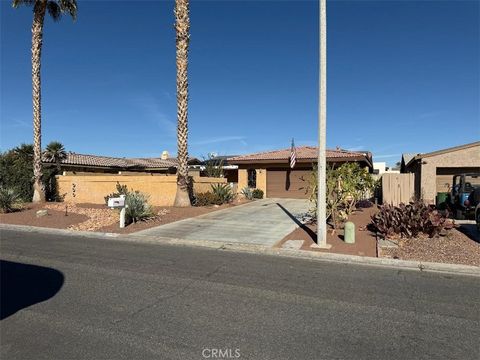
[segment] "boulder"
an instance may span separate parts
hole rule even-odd
[[[48,211],[46,209],[43,209],[36,211],[36,216],[37,218],[42,217],[48,215]]]

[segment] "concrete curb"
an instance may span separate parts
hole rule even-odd
[[[122,236],[122,234],[102,232],[81,231],[61,229],[41,227],[29,226],[24,225],[4,224],[0,224],[0,230],[14,230],[28,232],[39,232],[49,234],[61,235],[74,236],[79,236],[93,238],[105,237],[110,239],[115,238]]]
[[[179,246],[199,247],[227,251],[240,252],[253,254],[270,255],[301,259],[334,262],[339,263],[392,268],[396,269],[435,272],[463,275],[475,276],[480,277],[480,267],[464,265],[438,263],[380,258],[366,257],[314,251],[275,248],[258,245],[233,243],[204,240],[198,241],[170,238],[165,238],[142,235],[76,231],[28,226],[4,224],[0,224],[0,230],[15,230],[19,231],[48,233],[57,235],[76,236],[81,236],[91,238],[101,238],[118,241]]]

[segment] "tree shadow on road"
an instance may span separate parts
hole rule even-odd
[[[1,279],[0,302],[0,320],[4,319],[22,309],[51,298],[60,290],[64,282],[64,275],[60,272],[54,269],[40,266],[26,264],[8,261],[0,260],[0,273]]]

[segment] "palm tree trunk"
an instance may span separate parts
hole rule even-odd
[[[175,16],[176,42],[176,59],[177,75],[176,79],[177,89],[177,150],[178,154],[177,181],[177,189],[174,206],[185,207],[191,206],[189,194],[188,159],[188,76],[187,72],[188,64],[189,29],[190,25],[189,14],[189,0],[176,0],[174,12]]]
[[[42,177],[42,165],[41,161],[42,156],[41,145],[41,73],[41,56],[44,20],[46,9],[46,1],[43,1],[35,5],[34,14],[34,18],[32,26],[32,88],[33,110],[33,129],[34,151],[33,168],[34,166],[33,202],[45,202],[45,194],[41,179]]]

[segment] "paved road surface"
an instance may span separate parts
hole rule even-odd
[[[480,359],[478,303],[480,287],[478,278],[348,265],[228,252],[221,250],[128,243],[110,240],[5,231],[1,235],[2,281],[1,359],[212,359],[212,349],[230,350],[231,358],[268,360],[273,359]]]
[[[308,200],[302,199],[264,199],[243,205],[222,210],[195,217],[145,230],[137,233],[145,235],[193,240],[227,241],[237,243],[258,244],[270,246],[281,240],[298,226],[300,218],[307,212],[310,206]]]

